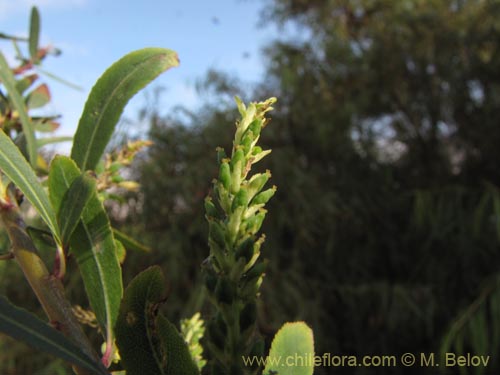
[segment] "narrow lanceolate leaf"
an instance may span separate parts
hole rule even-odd
[[[101,363],[95,362],[76,345],[62,334],[28,312],[13,305],[5,297],[0,297],[0,331],[12,337],[17,340],[22,341],[31,346],[37,350],[43,351],[67,361],[78,367],[87,369],[96,374],[108,375],[108,373]]]
[[[166,297],[165,279],[159,267],[154,266],[141,273],[132,280],[125,292],[116,326],[116,341],[122,360],[122,364],[128,375],[198,375],[199,371],[191,357],[186,344],[174,326],[157,311]]]
[[[57,242],[60,237],[55,213],[51,205],[48,197],[42,186],[39,182],[33,170],[22,155],[18,148],[14,144],[8,136],[0,129],[0,169],[23,193],[40,215],[54,235]]]
[[[60,143],[65,142],[69,142],[73,141],[73,137],[67,136],[62,136],[58,137],[46,137],[37,139],[37,145],[39,148],[49,144]]]
[[[117,257],[115,241],[106,211],[100,201],[94,188],[93,192],[82,212],[81,219],[77,224],[69,240],[70,250],[76,258],[90,303],[103,332],[105,332],[109,343],[113,337],[113,329],[118,313],[121,298],[123,291],[120,265]],[[64,156],[56,156],[50,165],[49,184],[50,198],[55,211],[59,213],[63,210],[65,205],[72,202],[64,202],[73,184],[82,174],[72,159]]]
[[[37,56],[39,44],[40,24],[40,17],[38,9],[36,7],[32,7],[30,20],[29,43],[29,48],[30,56],[33,62],[36,63],[38,62],[38,56]]]
[[[14,76],[11,71],[3,54],[0,51],[0,80],[5,87],[8,93],[15,110],[17,110],[22,125],[23,133],[26,139],[28,151],[28,159],[32,166],[35,167],[37,158],[37,153],[35,137],[33,124],[28,116],[23,98],[16,89],[16,82]]]
[[[155,266],[137,275],[130,283],[125,291],[116,326],[116,341],[122,360],[122,364],[128,375],[140,374],[145,375],[156,375],[165,374],[160,370],[161,364],[158,343],[155,339],[153,330],[154,314],[154,307],[159,305],[166,297],[165,280],[159,267]]]
[[[150,252],[151,250],[150,248],[140,243],[126,234],[120,231],[115,228],[113,228],[113,232],[115,239],[121,242],[125,248],[125,249],[130,250],[142,252]]]
[[[165,70],[178,65],[179,61],[176,53],[170,50],[158,48],[147,48],[130,53],[112,65],[99,79],[91,91],[86,103],[76,132],[71,156],[82,171],[94,169],[102,155],[124,108],[129,99]]]
[[[277,333],[272,342],[267,364],[262,375],[280,374],[295,375],[312,375],[314,370],[314,362],[312,359],[314,356],[314,342],[312,330],[303,322],[295,322],[293,323],[285,323]],[[284,362],[286,358],[295,358],[297,360]]]
[[[64,195],[61,205],[57,214],[57,218],[60,228],[61,237],[63,244],[67,244],[75,228],[80,221],[82,213],[88,202],[96,191],[96,183],[95,179],[86,174],[82,174],[75,178]]]

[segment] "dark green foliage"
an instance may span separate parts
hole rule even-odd
[[[4,297],[0,297],[0,330],[3,332],[16,339],[22,341],[39,350],[44,351],[80,367],[85,368],[96,374],[105,375],[108,373],[101,363],[91,358],[74,343],[67,338],[60,332],[28,312],[15,306]]]
[[[127,288],[121,305],[116,327],[116,335],[117,345],[121,353],[123,365],[129,375],[191,375],[195,375],[199,373],[196,365],[192,359],[185,342],[177,330],[159,311],[160,307],[166,301],[166,283],[160,267],[152,267],[135,277]]]
[[[90,303],[106,338],[112,341],[113,333],[112,329],[116,321],[123,290],[121,271],[117,255],[116,244],[110,224],[102,203],[97,194],[95,183],[89,185],[94,189],[88,193],[87,203],[78,220],[73,225],[74,230],[69,238],[70,251],[76,258]],[[64,156],[57,156],[52,160],[49,178],[49,186],[50,196],[54,209],[59,213],[69,205],[63,201],[70,194],[75,183],[82,175],[74,161]],[[70,220],[69,216],[62,220]]]
[[[265,221],[266,245],[261,256],[268,259],[259,318],[262,331],[270,337],[284,320],[305,319],[314,329],[318,353],[355,354],[397,354],[407,352],[437,352],[462,315],[471,320],[470,307],[484,295],[483,311],[495,311],[496,293],[488,293],[500,264],[498,225],[500,214],[498,195],[500,148],[500,108],[499,1],[372,1],[329,1],[269,0],[269,19],[300,23],[308,38],[273,43],[267,50],[268,75],[252,97],[278,96],[279,100],[270,125],[263,133],[263,148],[273,148],[272,156],[261,166],[273,171],[272,182],[281,188],[267,206],[270,213]],[[155,227],[154,238],[178,250],[164,258],[193,272],[173,275],[175,286],[192,286],[198,268],[188,260],[203,262],[206,247],[202,240],[207,233],[199,219],[210,179],[219,173],[208,160],[215,144],[230,148],[229,132],[235,113],[221,105],[192,114],[188,121],[152,116],[152,137],[156,145],[141,168],[144,197],[144,221]],[[477,324],[475,332],[497,331],[500,316],[488,312],[485,325]],[[225,91],[220,89],[235,84],[213,80],[211,87],[223,102]],[[464,349],[482,341],[466,333],[452,337],[463,340]],[[370,369],[379,374],[401,373],[401,368]],[[405,369],[405,373],[425,374],[426,369]],[[492,357],[491,372],[499,368],[498,357]],[[496,340],[490,340],[492,353],[498,352]],[[330,369],[317,368],[316,374],[328,374]],[[338,369],[340,373],[353,373],[348,369]],[[248,274],[263,270],[250,269]]]

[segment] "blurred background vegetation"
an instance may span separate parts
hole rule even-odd
[[[162,92],[154,92],[136,119],[128,120],[115,144],[128,137],[127,126],[148,123],[147,135],[155,144],[140,156],[129,172],[140,181],[141,191],[126,196],[123,203],[108,206],[117,225],[153,248],[152,254],[129,254],[124,266],[125,281],[149,265],[160,263],[172,285],[166,313],[177,321],[198,311],[209,313],[202,286],[200,263],[209,255],[203,201],[217,172],[215,146],[229,148],[237,114],[232,97],[237,94],[250,101],[275,96],[279,99],[271,123],[262,134],[263,147],[274,150],[260,168],[272,170],[272,183],[278,186],[278,194],[272,199],[263,231],[267,234],[262,256],[269,261],[259,311],[259,331],[269,339],[282,322],[303,319],[314,329],[317,354],[329,352],[335,355],[396,355],[408,352],[464,352],[491,356],[488,368],[464,368],[466,374],[494,374],[500,368],[500,0],[264,0],[263,22],[295,27],[305,37],[271,41],[265,48],[268,69],[265,80],[251,89],[223,71],[210,71],[198,86],[208,103],[196,113],[183,109],[161,116]],[[40,374],[65,373],[64,367],[41,356],[26,355],[29,348],[1,339],[0,374]],[[436,368],[344,368],[318,368],[315,374],[436,374]],[[1,265],[1,289],[14,301],[32,298],[18,271]],[[77,282],[70,281],[72,298],[85,307]]]

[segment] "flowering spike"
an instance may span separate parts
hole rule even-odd
[[[231,156],[227,157],[223,149],[217,147],[217,159],[220,165],[218,178],[214,182],[213,195],[215,202],[208,197],[205,202],[206,217],[209,223],[209,243],[210,249],[209,266],[204,267],[207,290],[218,311],[219,324],[209,324],[208,328],[210,337],[219,339],[211,368],[219,368],[224,373],[243,373],[242,364],[233,360],[240,357],[244,353],[249,353],[253,344],[251,336],[255,322],[255,304],[259,289],[262,282],[265,265],[259,258],[261,246],[265,238],[257,234],[261,227],[266,214],[265,205],[275,192],[275,187],[262,191],[271,176],[270,171],[251,176],[251,166],[270,153],[257,145],[262,130],[268,121],[265,116],[276,99],[272,98],[260,103],[251,103],[246,106],[240,99],[235,98],[241,118],[237,121]],[[222,333],[218,327],[224,327],[227,332]]]

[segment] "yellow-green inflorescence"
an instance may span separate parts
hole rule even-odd
[[[219,176],[213,183],[212,197],[207,197],[205,201],[206,218],[209,224],[209,238],[210,256],[204,264],[206,286],[218,312],[208,325],[208,330],[212,361],[212,374],[252,374],[256,369],[247,368],[243,366],[242,356],[259,353],[262,343],[255,334],[256,310],[256,301],[264,273],[264,263],[259,258],[261,245],[264,241],[264,236],[258,234],[266,214],[265,205],[275,192],[277,187],[264,188],[272,174],[268,171],[250,176],[251,167],[271,152],[257,145],[261,131],[269,121],[265,116],[272,108],[275,98],[245,106],[240,99],[236,99],[241,118],[236,124],[236,131],[230,158],[223,149],[218,148]]]

